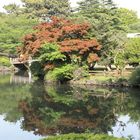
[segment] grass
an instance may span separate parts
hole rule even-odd
[[[112,136],[110,136],[103,134],[91,134],[89,133],[85,134],[87,133],[83,134],[76,134],[73,133],[69,134],[55,136],[51,136],[45,139],[42,140],[128,140],[124,138],[116,138]]]

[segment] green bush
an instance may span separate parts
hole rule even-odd
[[[103,134],[94,134],[96,135],[92,134],[78,134],[70,133],[72,134],[68,134],[56,136],[52,136],[42,140],[127,140],[123,138],[116,138],[112,136],[110,136]]]
[[[134,85],[139,85],[140,83],[140,67],[136,68],[136,69],[132,74],[130,77],[130,79],[129,79],[131,84]]]
[[[72,79],[73,77],[73,72],[75,68],[75,66],[68,64],[69,65],[65,65],[61,67],[56,68],[48,73],[47,76],[47,77],[51,77],[51,79],[52,79],[62,82],[68,81]],[[46,78],[48,79],[50,78],[48,78]]]
[[[5,66],[9,66],[7,67],[11,66],[11,64],[9,60],[9,58],[5,57],[0,57],[0,65]]]

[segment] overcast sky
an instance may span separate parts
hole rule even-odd
[[[118,6],[123,7],[134,10],[135,12],[136,10],[140,18],[140,0],[114,0],[114,1]],[[2,8],[3,6],[8,4],[11,3],[21,4],[20,0],[0,0],[0,11],[2,11]],[[72,4],[72,6],[76,6],[76,2],[80,0],[70,0]]]

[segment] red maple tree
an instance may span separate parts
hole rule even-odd
[[[35,56],[39,51],[43,44],[48,43],[55,43],[59,45],[60,47],[60,52],[66,56],[68,61],[69,58],[69,63],[71,60],[73,55],[75,55],[76,59],[81,61],[85,61],[89,64],[90,64],[99,60],[98,54],[100,51],[101,47],[100,45],[95,38],[93,39],[89,39],[88,36],[88,32],[90,29],[90,25],[87,23],[75,23],[74,21],[60,18],[54,17],[52,17],[50,21],[51,22],[45,22],[38,25],[34,27],[34,29],[36,32],[29,34],[25,35],[25,37],[23,39],[23,46],[19,48],[19,51],[22,56],[24,56],[24,59],[28,59],[29,56]]]

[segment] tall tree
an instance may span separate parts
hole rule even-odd
[[[29,34],[26,35],[23,40],[23,46],[24,47],[20,48],[20,53],[26,57],[27,55],[27,59],[30,55],[34,57],[39,54],[40,55],[44,55],[44,53],[42,53],[38,52],[40,51],[39,49],[43,47],[49,47],[44,50],[48,50],[45,53],[51,53],[48,48],[52,48],[50,43],[54,43],[52,45],[54,51],[58,49],[63,54],[67,57],[67,62],[71,62],[73,58],[72,56],[75,55],[75,59],[80,59],[90,63],[90,61],[93,62],[98,60],[98,51],[100,50],[100,46],[96,39],[92,39],[88,38],[88,32],[90,28],[89,24],[86,23],[80,24],[75,23],[72,21],[61,18],[52,17],[50,22],[42,23],[37,26],[34,28],[37,32]],[[48,59],[49,54],[45,56],[46,61],[51,61],[51,59]]]
[[[130,25],[129,24],[130,32],[132,32],[136,33],[140,32],[140,19],[138,19],[138,21]]]
[[[24,4],[25,10],[24,12],[28,14],[31,18],[32,17],[42,18],[46,20],[48,18],[46,17],[55,16],[68,16],[70,12],[70,4],[68,0],[59,1],[57,0],[22,0],[22,1]]]
[[[123,45],[124,41],[126,35],[125,35],[122,26],[121,28],[121,23],[119,18],[116,15],[117,9],[115,5],[112,0],[84,0],[80,2],[79,1],[79,6],[78,11],[76,14],[78,17],[80,14],[80,18],[82,16],[90,22],[92,26],[92,29],[91,36],[96,36],[102,46],[101,61],[102,63],[106,65],[110,65],[114,60],[114,53],[117,53],[113,50],[121,49],[119,48]]]
[[[128,63],[133,64],[139,64],[140,62],[140,38],[139,37],[137,38],[130,38],[127,43],[126,45],[125,52],[125,53]]]
[[[12,53],[16,53],[16,46],[20,45],[21,43],[21,39],[23,36],[23,35],[28,33],[32,31],[32,27],[37,24],[37,21],[32,19],[27,19],[27,17],[23,15],[18,16],[14,14],[5,14],[0,16],[0,26],[1,24],[0,29],[0,50],[1,52]]]
[[[131,29],[132,25],[136,24],[136,22],[137,24],[139,20],[136,12],[125,8],[118,8],[116,14],[117,17],[119,17],[121,23],[125,28],[127,32],[132,32],[130,31],[134,29]]]
[[[19,51],[21,55],[22,54],[23,58],[21,59],[27,59],[31,56],[36,59],[42,60],[41,61],[41,69],[43,68],[44,70],[44,67],[46,71],[50,70],[50,68],[61,67],[65,70],[64,66],[68,64],[70,64],[80,66],[87,66],[99,60],[98,53],[99,52],[101,47],[95,38],[89,38],[88,35],[90,28],[89,24],[85,23],[80,24],[76,23],[73,21],[67,20],[62,18],[52,17],[50,22],[46,22],[40,24],[34,28],[37,31],[34,33],[28,34],[24,37],[23,44]]]
[[[18,15],[22,12],[22,8],[19,7],[21,6],[14,4],[8,4],[10,5],[6,5],[2,8],[4,8],[8,14],[14,14]]]

